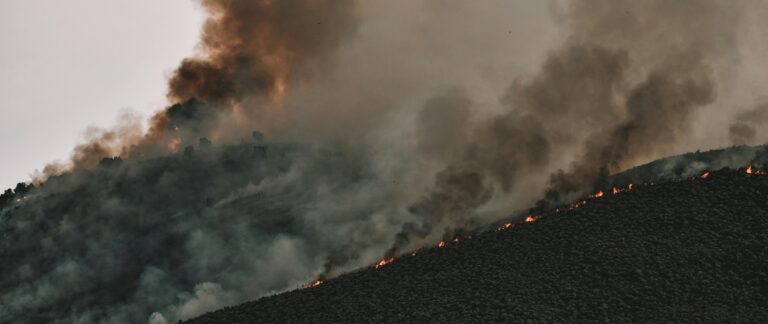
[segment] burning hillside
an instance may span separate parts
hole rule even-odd
[[[359,277],[382,277],[368,298],[391,297],[404,282],[419,290],[424,271],[436,271],[448,281],[408,296],[430,296],[442,307],[467,296],[451,291],[454,283],[481,297],[490,283],[522,284],[512,297],[481,305],[465,304],[478,310],[515,303],[546,314],[558,312],[551,303],[589,296],[588,281],[605,275],[618,286],[620,276],[634,277],[633,272],[601,272],[597,259],[610,263],[611,253],[620,250],[645,273],[653,263],[695,252],[720,260],[724,255],[685,250],[657,234],[673,235],[669,227],[653,233],[651,226],[668,223],[698,233],[667,218],[678,211],[692,223],[713,224],[689,212],[713,205],[700,197],[731,189],[731,183],[759,186],[768,157],[764,146],[742,146],[657,159],[693,149],[761,143],[768,108],[746,83],[762,62],[761,42],[765,19],[750,7],[766,6],[763,2],[588,0],[523,2],[298,0],[200,0],[207,14],[197,50],[168,75],[167,106],[149,118],[147,130],[132,118],[112,129],[92,132],[67,163],[50,165],[32,180],[0,195],[0,314],[9,322],[135,323],[163,324],[189,319],[210,310],[301,287],[312,288],[258,302],[267,304],[333,292],[327,302],[340,298],[336,290]],[[672,244],[668,253],[637,258],[628,238]],[[539,262],[545,259],[575,267],[572,274]],[[512,278],[501,276],[491,258],[516,271]],[[750,174],[712,171],[753,164]],[[680,186],[683,192],[662,202],[659,192]],[[601,306],[588,298],[568,315]],[[526,302],[526,292],[535,297],[557,296],[557,300]],[[531,281],[552,275],[549,287],[537,286]],[[462,261],[468,248],[484,253]],[[656,214],[624,212],[630,205]],[[638,220],[621,224],[610,214]],[[488,269],[469,268],[473,262],[486,262]],[[415,263],[413,278],[400,273]],[[697,178],[695,185],[669,180]],[[745,191],[741,201],[748,204],[753,194]],[[746,206],[723,206],[748,213]],[[553,295],[556,285],[571,287]],[[275,318],[285,310],[275,303]],[[564,230],[565,223],[584,234]],[[475,237],[479,230],[500,229]],[[364,267],[368,270],[333,279]],[[590,243],[585,238],[608,236]]]
[[[534,223],[521,222],[498,231],[488,231],[440,248],[422,250],[415,256],[403,256],[385,267],[370,268],[345,275],[316,287],[286,293],[210,313],[188,323],[315,322],[461,322],[465,321],[622,322],[762,322],[768,320],[768,313],[764,306],[768,301],[768,292],[761,288],[768,286],[768,236],[768,207],[764,198],[768,191],[768,178],[742,169],[711,172],[705,180],[697,177],[636,187],[632,191],[592,198],[581,208],[542,215]]]

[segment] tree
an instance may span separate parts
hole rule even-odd
[[[23,195],[29,192],[34,186],[31,184],[27,184],[23,182],[19,182],[14,190],[14,193],[18,195]]]
[[[7,189],[3,194],[0,194],[0,209],[4,208],[5,207],[12,202],[14,198],[14,194],[12,190],[11,189]]]
[[[99,162],[99,166],[103,168],[109,168],[118,166],[124,161],[119,157],[115,157],[113,158],[104,158]]]

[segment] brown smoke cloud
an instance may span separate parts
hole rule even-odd
[[[87,165],[93,166],[103,156],[155,156],[177,151],[197,142],[199,138],[206,137],[229,141],[247,135],[255,128],[264,126],[264,120],[278,108],[291,82],[314,77],[324,72],[332,54],[343,42],[353,36],[357,27],[356,4],[353,0],[330,1],[326,0],[249,1],[241,0],[203,0],[199,2],[208,15],[201,32],[198,55],[184,59],[169,79],[167,96],[172,105],[153,116],[150,121],[149,130],[143,140],[128,139],[117,149],[105,150],[105,143],[116,141],[107,131],[102,139],[87,135],[88,142],[75,149],[74,164],[83,164],[77,161],[91,161]],[[125,124],[121,128],[132,126]]]
[[[333,1],[323,0],[303,1],[299,0],[277,1],[268,0],[258,1],[234,1],[204,0],[200,2],[210,15],[203,28],[200,46],[203,53],[202,57],[185,59],[173,74],[169,82],[168,96],[173,101],[182,101],[192,98],[228,103],[239,102],[250,96],[264,94],[274,97],[281,97],[286,89],[287,83],[297,65],[304,63],[309,58],[318,59],[334,50],[355,30],[354,2],[350,0]]]

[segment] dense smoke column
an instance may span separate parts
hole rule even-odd
[[[406,232],[417,233],[413,228],[434,228],[451,218],[450,226],[458,227],[489,199],[478,201],[476,195],[454,195],[450,203],[444,202],[443,207],[423,207],[440,203],[435,197],[445,196],[444,192],[458,192],[455,183],[440,179],[470,175],[481,180],[483,191],[501,197],[523,192],[528,188],[520,187],[527,175],[544,173],[554,169],[548,181],[543,204],[563,202],[582,194],[598,181],[634,164],[671,154],[676,146],[688,138],[692,122],[698,111],[716,100],[715,64],[728,64],[734,44],[739,9],[719,1],[676,2],[662,1],[594,1],[573,1],[561,18],[569,33],[563,45],[551,52],[536,76],[516,80],[501,101],[508,111],[491,119],[474,124],[462,153],[455,156],[444,171],[439,172],[433,188],[410,211],[420,216],[421,226],[406,225],[397,242],[410,242]],[[429,211],[451,209],[451,213]],[[456,206],[475,206],[471,208],[453,208]],[[746,128],[739,124],[737,131]]]
[[[734,45],[735,10],[725,3],[716,1],[684,2],[651,1],[642,3],[591,1],[573,3],[570,22],[574,32],[570,42],[588,42],[600,47],[624,52],[630,60],[625,79],[621,80],[626,90],[619,94],[613,107],[615,120],[587,134],[581,151],[566,171],[558,171],[551,176],[547,197],[556,202],[570,198],[595,182],[636,163],[670,154],[676,145],[688,138],[693,119],[701,108],[713,103],[716,98],[716,81],[713,65],[728,60],[727,55]],[[591,114],[601,114],[600,109]]]

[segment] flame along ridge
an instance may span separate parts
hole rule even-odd
[[[540,218],[545,216],[545,214],[530,214],[523,219],[523,221],[515,223],[513,222],[506,223],[496,228],[496,232],[513,229],[520,224],[534,222]],[[606,192],[601,190],[585,199],[580,200],[567,206],[568,210],[574,210],[587,204],[588,200],[601,198],[606,196]],[[609,193],[612,195],[616,195],[630,191],[638,187],[630,182],[626,188],[612,187]],[[397,258],[393,256],[382,259],[372,266],[375,270],[394,262]],[[748,165],[744,170],[745,174],[756,175],[767,175],[768,171],[764,170],[756,170],[752,165]],[[323,283],[323,280],[317,280],[303,287],[304,288],[313,288]],[[711,171],[706,171],[694,178],[705,179],[710,178]],[[456,244],[460,244],[460,236],[456,235],[450,242]],[[437,244],[437,248],[443,248],[447,245],[445,240],[442,240]],[[413,250],[410,254],[413,258],[419,250]],[[556,208],[554,213],[559,213],[562,208]],[[653,181],[645,184],[648,185],[654,185]],[[468,234],[467,238],[472,238]]]

